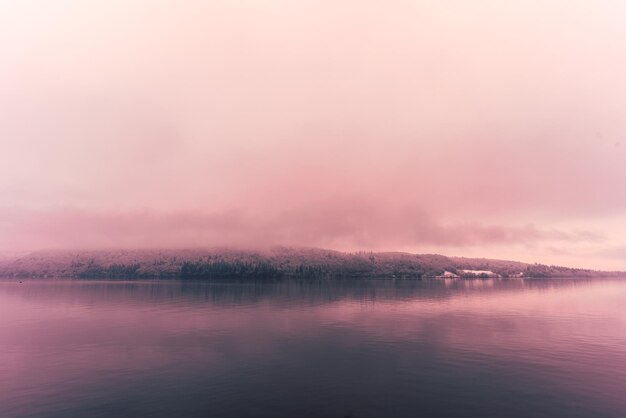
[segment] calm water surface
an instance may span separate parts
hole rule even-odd
[[[0,280],[0,417],[194,416],[227,417],[338,417],[495,416],[626,417],[626,280],[553,280],[297,281],[251,282],[103,281]]]

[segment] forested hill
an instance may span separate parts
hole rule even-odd
[[[367,252],[347,253],[321,249],[281,248],[262,251],[250,251],[226,249],[66,251],[40,251],[18,256],[0,258],[0,277],[61,277],[84,278],[179,278],[186,279],[231,278],[326,277],[382,277],[395,278],[457,277],[580,277],[625,276],[622,272],[605,272],[502,260],[450,257],[440,255],[391,252]]]

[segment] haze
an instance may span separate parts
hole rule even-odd
[[[621,1],[306,1],[72,1],[0,0],[0,252],[55,248],[238,246],[294,245],[350,250],[382,250],[505,258],[604,269],[626,269],[626,6]]]

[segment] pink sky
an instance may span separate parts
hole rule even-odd
[[[0,252],[45,248],[299,245],[343,249],[395,250],[492,257],[610,269],[626,269],[626,6],[620,1],[323,1],[126,1],[0,0]]]

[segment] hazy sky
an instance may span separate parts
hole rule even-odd
[[[626,3],[620,0],[468,1],[316,1],[0,0],[0,251],[52,248],[245,245],[299,245],[343,249],[396,250],[504,258],[588,267],[626,269]]]

